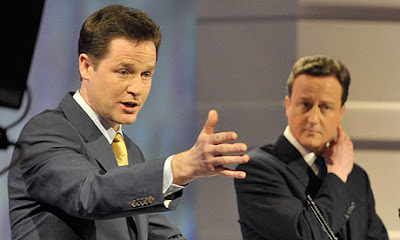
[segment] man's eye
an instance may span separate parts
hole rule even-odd
[[[302,103],[302,107],[307,108],[307,109],[311,108],[312,105],[310,103],[304,102]]]
[[[149,78],[153,75],[149,72],[144,72],[143,74],[142,72],[142,77]]]
[[[125,69],[123,69],[119,71],[119,74],[123,75],[127,75],[130,73]]]
[[[331,107],[326,105],[325,105],[320,108],[323,110],[320,110],[326,112],[332,109],[331,108]]]

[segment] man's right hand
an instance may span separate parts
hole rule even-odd
[[[239,136],[234,132],[226,132],[214,133],[215,127],[218,121],[218,113],[214,110],[210,110],[204,126],[196,142],[192,148],[184,152],[178,154],[173,157],[171,165],[173,176],[173,183],[179,185],[185,185],[196,178],[220,175],[238,178],[246,178],[246,173],[242,171],[231,170],[223,165],[247,163],[249,160],[249,156],[243,153],[247,150],[247,145],[243,143],[229,143],[227,142],[236,140]]]

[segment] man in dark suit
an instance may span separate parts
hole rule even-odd
[[[187,151],[168,157],[146,162],[141,151],[122,131],[121,125],[134,123],[149,94],[161,38],[159,27],[144,13],[134,9],[117,5],[113,5],[100,10],[91,15],[82,26],[79,42],[79,68],[82,80],[80,89],[74,93],[68,93],[55,110],[47,110],[32,118],[26,125],[20,134],[19,141],[24,147],[23,161],[9,172],[9,184],[10,216],[13,239],[56,239],[60,240],[93,239],[143,240],[148,239],[183,239],[182,235],[176,227],[172,226],[161,212],[176,209],[183,187],[196,178],[220,174],[226,176],[244,178],[246,173],[225,168],[224,164],[248,162],[248,156],[242,153],[247,150],[244,143],[226,143],[237,139],[237,134],[233,132],[214,133],[214,128],[218,120],[217,113],[211,109],[203,129],[193,147]],[[21,153],[16,150],[13,155],[14,162]]]
[[[330,239],[322,228],[322,224],[339,239],[363,240],[370,239],[388,239],[385,228],[375,211],[374,199],[366,171],[354,163],[354,155],[353,144],[341,125],[350,82],[350,76],[345,66],[339,61],[323,56],[313,56],[300,59],[293,66],[287,85],[288,94],[285,100],[288,125],[284,132],[274,143],[255,149],[249,153],[250,161],[246,164],[239,165],[237,169],[247,172],[247,178],[242,180],[235,179],[235,185],[243,239],[309,240],[314,239]],[[307,194],[312,198],[307,201]],[[317,214],[321,221],[317,220]]]

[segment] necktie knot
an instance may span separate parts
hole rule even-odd
[[[118,166],[124,166],[129,165],[128,161],[127,152],[126,146],[122,135],[119,133],[117,133],[111,145],[118,164]]]

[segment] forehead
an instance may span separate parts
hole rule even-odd
[[[297,97],[317,97],[315,96],[326,98],[330,98],[328,100],[341,101],[342,89],[341,85],[339,81],[336,77],[332,76],[313,76],[305,74],[301,74],[295,78],[293,85],[292,92],[292,97],[296,98]]]
[[[142,62],[143,63],[151,64],[151,63],[155,64],[157,56],[156,55],[156,48],[154,42],[150,41],[143,41],[139,42],[128,40],[124,38],[117,38],[112,40],[111,40],[109,44],[107,53],[103,59],[105,61],[111,62],[116,64],[119,61],[129,61],[129,60]]]

